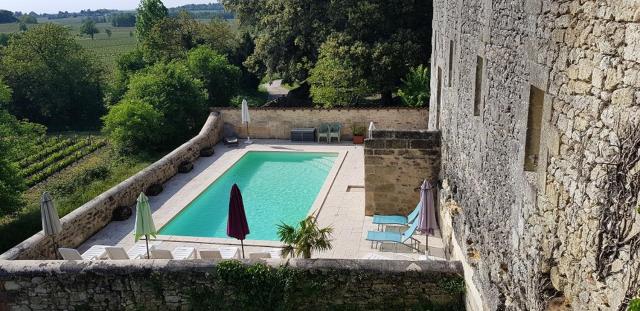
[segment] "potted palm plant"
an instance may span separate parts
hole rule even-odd
[[[331,240],[331,236],[333,231],[332,227],[319,228],[316,223],[314,216],[309,216],[300,222],[298,228],[285,224],[278,225],[278,234],[281,240],[285,245],[282,250],[281,257],[301,257],[307,259],[311,258],[312,252],[328,250],[332,249]]]
[[[360,124],[354,124],[352,125],[353,143],[356,144],[363,144],[364,142],[364,136],[366,131],[366,127]]]

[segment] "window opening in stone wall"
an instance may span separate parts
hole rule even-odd
[[[525,150],[525,156],[524,167],[525,171],[534,171],[537,169],[539,162],[539,155],[541,140],[541,131],[544,95],[543,91],[533,86],[530,87],[529,107],[528,111],[527,128]]]
[[[449,58],[448,77],[448,87],[451,87],[452,83],[452,71],[453,63],[454,45],[454,41],[452,40],[450,40],[449,51]]]
[[[474,106],[473,112],[474,116],[479,116],[482,108],[482,89],[483,63],[484,61],[482,57],[478,56],[476,62],[475,83]]]
[[[440,128],[439,124],[440,118],[441,101],[442,79],[442,75],[441,71],[442,71],[440,67],[438,67],[437,72],[437,90],[436,99],[437,97],[436,106],[436,116],[435,125],[436,129]]]

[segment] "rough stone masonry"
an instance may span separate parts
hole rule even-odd
[[[638,160],[640,112],[640,0],[434,0],[434,8],[431,77],[430,128],[442,130],[442,168],[441,215],[448,215],[452,230],[443,236],[451,254],[461,254],[469,284],[477,289],[482,307],[488,310],[543,310],[552,306],[577,310],[624,310],[631,298],[640,296],[640,215],[635,210],[638,206],[640,171]]]

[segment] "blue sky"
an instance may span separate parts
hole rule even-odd
[[[92,0],[88,1],[78,0],[0,0],[0,9],[15,11],[21,11],[27,13],[31,11],[38,13],[56,13],[59,11],[77,12],[83,9],[92,9],[92,10],[105,8],[108,9],[114,9],[129,10],[134,9],[138,6],[139,0]],[[174,7],[186,4],[199,3],[206,3],[217,2],[213,0],[163,0],[166,7]]]

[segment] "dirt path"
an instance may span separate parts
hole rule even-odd
[[[285,96],[288,94],[289,90],[283,87],[282,86],[282,80],[274,80],[269,83],[265,83],[264,86],[266,89],[268,93],[268,100],[270,101],[277,98]]]

